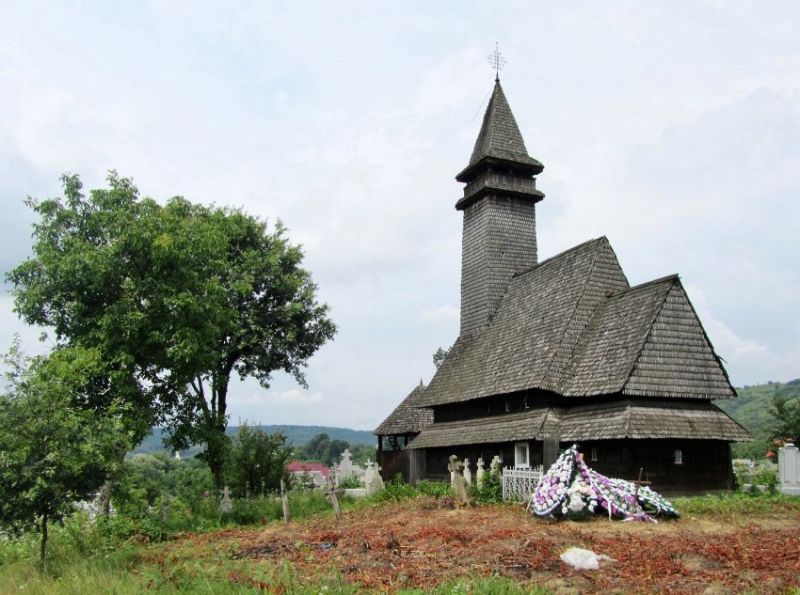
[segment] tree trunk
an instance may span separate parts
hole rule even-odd
[[[101,487],[98,498],[98,506],[100,513],[107,517],[110,517],[111,507],[111,500],[113,484],[115,479],[114,475],[109,475]],[[124,447],[119,449],[116,454],[116,455],[120,470],[121,468],[128,450],[127,445]]]
[[[228,374],[218,374],[212,380],[212,388],[215,398],[216,407],[212,407],[211,431],[207,441],[208,462],[216,489],[221,490],[224,486],[224,465],[226,446],[226,402],[228,383]]]
[[[41,532],[40,555],[40,570],[43,575],[46,569],[45,561],[46,559],[46,548],[48,537],[48,516],[46,512],[42,517],[41,524]]]
[[[99,513],[107,517],[110,516],[111,504],[111,500],[112,480],[107,478],[101,487],[98,498],[98,503]]]

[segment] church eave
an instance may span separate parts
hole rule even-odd
[[[528,200],[534,203],[537,203],[544,199],[544,195],[541,191],[535,190],[514,190],[506,188],[502,188],[489,186],[485,186],[466,196],[458,200],[455,206],[456,210],[463,210],[487,194],[501,194],[505,196],[509,196]]]
[[[496,156],[495,155],[485,156],[475,162],[470,164],[457,175],[455,179],[459,182],[464,183],[468,183],[475,179],[482,172],[490,167],[505,168],[509,168],[520,174],[533,176],[537,175],[543,171],[544,167],[539,161],[526,155],[510,154],[506,157]]]

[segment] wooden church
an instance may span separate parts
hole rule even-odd
[[[465,184],[463,197],[454,206],[463,213],[460,334],[428,386],[417,386],[377,429],[379,458],[385,478],[401,472],[408,481],[448,478],[447,460],[450,455],[488,462],[498,454],[506,467],[549,466],[561,449],[577,441],[589,465],[603,474],[628,479],[637,479],[641,469],[657,490],[679,493],[732,487],[731,442],[750,440],[748,433],[712,402],[737,396],[677,274],[631,287],[607,238],[593,239],[545,260],[538,261],[535,208],[544,197],[535,182],[544,165],[530,157],[498,78],[468,165],[455,178]]]

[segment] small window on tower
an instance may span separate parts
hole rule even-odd
[[[681,465],[683,464],[683,460],[682,451],[681,449],[675,449],[674,452],[674,464],[677,465]]]

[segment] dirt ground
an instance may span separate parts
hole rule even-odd
[[[660,592],[665,593],[720,593],[733,592],[782,593],[800,585],[800,512],[732,518],[692,517],[652,524],[598,520],[579,522],[559,522],[532,518],[520,506],[495,506],[455,509],[441,508],[435,500],[416,501],[345,513],[340,521],[326,517],[284,524],[274,523],[257,530],[218,532],[184,537],[182,546],[196,552],[212,546],[217,552],[222,547],[232,559],[245,563],[231,578],[258,587],[258,580],[248,575],[248,564],[290,562],[308,585],[323,575],[339,573],[346,581],[380,593],[409,588],[425,588],[471,576],[503,575],[526,585],[541,586],[558,593]],[[559,560],[559,553],[571,546],[584,547],[615,559],[596,571],[574,571]]]

